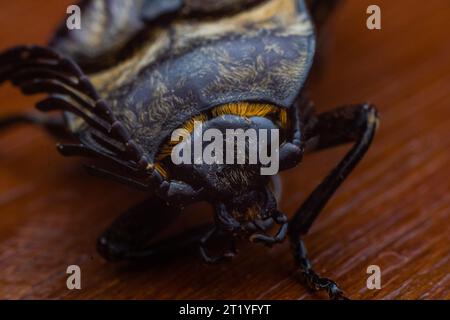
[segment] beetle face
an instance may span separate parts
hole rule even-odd
[[[277,174],[279,167],[279,152],[280,138],[283,134],[284,128],[280,128],[274,119],[259,116],[243,117],[238,115],[224,114],[202,122],[197,120],[190,135],[172,149],[171,159],[175,166],[171,166],[170,171],[174,171],[176,177],[191,185],[204,188],[215,199],[238,197],[244,193],[250,193],[262,185],[266,185],[268,181],[268,176]]]
[[[202,117],[196,118],[196,122],[184,127],[191,129],[184,133],[183,141],[175,145],[171,151],[172,165],[168,168],[174,179],[183,181],[197,189],[201,188],[204,192],[206,200],[216,205],[216,211],[220,211],[219,217],[227,216],[222,223],[227,224],[226,228],[246,234],[252,233],[256,230],[265,231],[265,226],[271,225],[273,221],[272,217],[276,211],[276,200],[267,186],[270,176],[278,173],[280,140],[284,138],[286,125],[278,113],[251,112],[247,110],[247,114],[214,113],[210,118]]]
[[[192,156],[193,164],[190,170],[201,180],[203,185],[213,193],[226,196],[237,196],[262,184],[268,179],[263,173],[262,167],[270,163],[277,167],[278,158],[279,134],[277,126],[269,119],[261,117],[244,118],[233,115],[224,115],[204,123],[199,133],[194,131],[194,140],[199,134],[204,137],[201,144],[203,152],[195,154],[195,145],[193,146],[194,152]],[[275,139],[270,139],[270,135],[276,131]],[[260,157],[266,155],[265,160]]]
[[[238,165],[230,165],[212,166],[202,165],[193,170],[201,179],[207,195],[207,199],[215,205],[220,225],[225,229],[231,231],[236,235],[249,236],[257,231],[264,232],[273,224],[272,216],[276,213],[277,205],[276,200],[272,193],[267,186],[269,182],[269,177],[260,175],[259,170],[260,166]]]

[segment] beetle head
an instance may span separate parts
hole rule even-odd
[[[191,152],[190,161],[175,166],[172,170],[185,182],[191,185],[196,189],[202,188],[207,200],[216,204],[216,220],[220,227],[235,234],[251,235],[257,232],[265,232],[273,224],[274,220],[279,223],[281,214],[277,210],[277,204],[274,196],[267,186],[270,180],[270,175],[265,174],[265,169],[276,168],[272,174],[277,174],[279,156],[279,126],[270,118],[257,116],[249,117],[243,117],[229,114],[219,116],[204,122],[201,128],[194,129],[189,139],[176,146],[180,150],[189,144],[190,150],[194,150],[196,146],[195,139],[201,136],[200,142],[197,146],[201,146],[202,153]],[[212,159],[205,159],[213,142],[223,146],[223,152],[213,153],[216,158]],[[261,161],[261,152],[265,155],[269,162]],[[228,134],[239,131],[244,137]],[[216,133],[211,140],[211,131]],[[232,153],[232,157],[228,157],[230,152]],[[195,158],[202,155],[202,159]],[[239,160],[239,156],[245,156]],[[232,139],[235,143],[230,143]],[[272,134],[276,131],[276,135]]]
[[[197,188],[201,187],[213,198],[226,198],[230,199],[244,197],[243,194],[255,194],[255,190],[268,183],[270,175],[278,174],[279,164],[279,153],[280,135],[278,126],[269,118],[255,116],[247,118],[235,115],[221,115],[201,124],[192,131],[188,138],[174,147],[172,155],[182,155],[183,159],[179,160],[171,169],[179,179]],[[186,159],[186,151],[189,155]]]

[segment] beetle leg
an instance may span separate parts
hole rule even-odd
[[[332,298],[341,297],[340,291],[334,282],[317,276],[312,269],[306,255],[306,251],[300,237],[307,234],[311,226],[333,194],[364,156],[372,142],[378,123],[378,117],[376,109],[371,105],[361,105],[344,107],[319,115],[316,123],[310,133],[312,137],[317,136],[318,140],[315,147],[316,150],[327,148],[354,141],[355,145],[347,154],[336,167],[311,194],[295,214],[290,222],[288,231],[292,248],[296,262],[299,266],[301,275],[309,287],[314,290],[326,290]]]
[[[178,203],[184,205],[197,201],[201,200],[203,192],[203,188],[195,189],[190,185],[181,181],[177,181],[171,180],[173,181],[165,181],[160,185],[160,189],[163,198],[170,202],[174,203]]]
[[[285,240],[287,234],[288,228],[288,220],[286,216],[277,210],[273,216],[274,220],[280,227],[275,236],[270,236],[266,234],[260,233],[256,233],[251,235],[249,239],[250,241],[255,243],[258,242],[262,243],[270,247],[276,244],[281,243]]]
[[[13,84],[21,89],[24,94],[28,95],[40,93],[47,93],[51,95],[36,105],[41,111],[62,110],[69,111],[80,116],[93,127],[108,133],[115,120],[108,106],[100,97],[87,77],[74,62],[60,55],[48,48],[33,46],[20,46],[0,53],[0,83],[9,79]],[[121,137],[124,141],[129,137]]]
[[[124,184],[142,191],[149,191],[153,187],[152,183],[147,183],[131,178],[131,177],[119,175],[118,173],[112,172],[105,169],[100,168],[93,165],[85,165],[86,168],[89,174],[102,178],[110,179],[119,183]],[[158,180],[156,177],[150,180]],[[155,171],[154,174],[157,175],[157,171]],[[162,179],[159,180],[162,181]]]
[[[199,252],[204,261],[209,264],[213,264],[233,258],[237,252],[235,242],[235,237],[241,229],[240,223],[233,217],[229,213],[224,204],[219,202],[215,206],[215,226],[208,231],[201,239],[199,245]],[[217,256],[211,256],[207,247],[209,242],[216,240],[220,237],[225,237],[225,240],[230,242],[230,248],[222,254]]]
[[[337,189],[361,160],[369,148],[374,136],[378,123],[378,117],[376,109],[372,106],[368,105],[357,105],[344,107],[319,115],[318,120],[311,134],[319,137],[315,146],[315,150],[319,150],[329,148],[349,142],[356,141],[354,146],[337,166],[312,193],[297,212],[294,217],[290,229],[295,233],[306,234],[321,210]]]
[[[154,175],[154,168],[147,158],[144,151],[132,138],[130,133],[123,123],[117,119],[112,110],[101,97],[87,77],[74,61],[59,54],[50,48],[35,46],[20,46],[0,52],[0,84],[8,80],[21,89],[24,94],[30,94],[47,93],[48,97],[37,103],[37,108],[44,112],[56,110],[68,112],[81,118],[88,125],[76,130],[75,135],[86,148],[92,149],[93,153],[100,151],[113,161],[149,177]],[[35,119],[24,116],[13,119],[4,120],[3,127]]]
[[[155,197],[151,197],[142,203],[132,208],[117,218],[98,240],[97,247],[100,254],[106,259],[112,261],[146,259],[159,256],[166,254],[182,252],[185,248],[190,247],[194,249],[196,244],[200,241],[204,234],[211,226],[211,224],[196,227],[164,240],[155,241],[154,238],[170,225],[181,214],[181,210],[176,207],[167,205],[164,200]]]
[[[220,228],[222,230],[231,234],[235,234],[239,232],[241,228],[241,226],[239,222],[230,214],[226,207],[224,203],[218,203],[215,207],[215,217],[216,223]]]
[[[94,158],[96,157],[105,160],[109,161],[115,164],[124,169],[131,171],[132,173],[137,172],[137,169],[133,167],[128,163],[117,158],[112,157],[111,155],[101,151],[94,148],[89,148],[82,144],[61,144],[57,143],[57,149],[60,154],[67,157],[74,156],[80,156],[90,158]]]
[[[122,257],[117,259],[136,260],[142,260],[154,258],[159,258],[163,256],[174,255],[174,256],[182,254],[188,249],[194,249],[196,245],[204,235],[206,230],[212,227],[210,224],[205,224],[198,227],[195,227],[181,233],[170,238],[156,242],[141,249],[134,249],[126,251]]]
[[[310,290],[317,291],[326,291],[331,299],[336,300],[348,300],[348,299],[343,292],[335,282],[329,279],[321,277],[312,269],[311,263],[308,257],[306,248],[302,240],[298,239],[298,240],[295,244],[294,255],[300,278],[300,281],[304,283]]]
[[[284,143],[280,146],[279,156],[280,170],[286,170],[294,167],[300,163],[302,159],[303,155],[302,134],[300,126],[301,122],[298,110],[297,108],[293,108],[293,113],[291,118],[293,123],[292,124],[292,128],[293,132],[289,140]]]
[[[208,243],[213,240],[218,236],[223,235],[218,227],[214,226],[200,239],[199,250],[201,256],[204,261],[209,264],[215,264],[222,261],[231,259],[235,256],[237,252],[235,244],[235,239],[232,237],[229,238],[230,244],[230,248],[221,255],[215,256],[211,256],[207,248]]]

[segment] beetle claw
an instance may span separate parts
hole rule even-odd
[[[208,232],[207,232],[205,236],[200,240],[199,248],[200,254],[204,261],[209,264],[214,264],[226,260],[231,260],[237,253],[235,242],[233,238],[230,239],[230,248],[221,255],[214,256],[210,255],[206,246],[209,241],[221,231],[215,227]]]
[[[272,217],[273,219],[280,227],[276,235],[274,236],[270,236],[266,234],[262,233],[255,233],[250,236],[249,240],[254,243],[262,243],[271,248],[275,244],[280,243],[284,241],[287,234],[288,226],[288,221],[287,216],[276,210]]]

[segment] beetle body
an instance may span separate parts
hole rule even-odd
[[[257,117],[271,116],[275,121],[274,127],[287,131],[287,117],[308,75],[314,55],[315,41],[313,26],[303,1],[289,0],[273,0],[269,1],[232,1],[206,2],[203,6],[214,18],[198,19],[198,3],[188,1],[176,10],[171,10],[173,20],[168,24],[162,23],[152,15],[152,21],[134,6],[127,7],[125,14],[113,0],[110,8],[94,6],[95,2],[88,3],[92,8],[91,20],[86,21],[89,30],[59,32],[50,45],[58,51],[77,60],[80,65],[93,66],[96,61],[103,60],[105,53],[92,51],[90,44],[105,40],[104,33],[112,37],[99,48],[113,50],[106,53],[113,62],[96,69],[89,76],[99,94],[111,108],[114,115],[129,133],[145,158],[165,180],[186,183],[188,189],[204,189],[203,194],[192,195],[190,191],[186,200],[180,199],[183,195],[178,186],[168,193],[179,203],[205,199],[230,202],[240,193],[256,192],[259,196],[254,199],[268,201],[265,186],[269,180],[250,173],[247,166],[236,166],[228,170],[228,174],[224,174],[228,167],[211,169],[206,173],[197,172],[204,178],[192,181],[193,168],[174,168],[168,160],[167,144],[173,131],[200,117],[207,127],[212,123],[220,127],[232,128],[241,119],[254,117],[253,122],[258,122]],[[74,135],[95,135],[97,133],[79,117],[67,114],[68,125]],[[120,22],[124,20],[134,28],[127,28],[130,37],[126,40],[116,35]],[[248,201],[242,205],[246,210],[255,206],[257,201]],[[167,14],[166,8],[161,4],[161,15]],[[247,10],[241,11],[236,7],[238,3]],[[113,18],[107,23],[102,22],[109,17]],[[249,186],[251,181],[256,182],[256,186]],[[223,193],[230,195],[225,200]],[[120,53],[124,50],[128,51],[126,55]],[[90,29],[103,31],[95,33]]]
[[[296,262],[306,283],[311,289],[327,290],[331,297],[342,297],[342,292],[333,281],[320,277],[311,269],[301,237],[305,234],[329,198],[366,152],[372,140],[377,121],[375,108],[367,105],[350,106],[316,116],[311,104],[303,93],[315,56],[316,38],[313,17],[319,23],[330,10],[330,1],[278,0],[225,0],[221,1],[173,0],[139,0],[127,2],[116,0],[82,0],[83,29],[70,31],[63,27],[55,34],[48,48],[30,46],[11,49],[0,54],[0,81],[10,80],[26,94],[45,92],[50,96],[36,105],[42,111],[60,110],[64,112],[64,126],[77,143],[58,145],[59,151],[66,156],[85,156],[97,163],[88,167],[91,173],[125,183],[150,193],[150,200],[121,216],[99,240],[99,252],[108,259],[128,259],[150,256],[168,246],[148,242],[161,228],[150,213],[157,210],[166,220],[176,217],[185,204],[206,200],[215,208],[214,224],[202,232],[188,232],[187,239],[198,244],[203,258],[210,263],[232,257],[235,253],[234,240],[240,236],[271,246],[281,242],[289,235]],[[170,156],[179,143],[171,140],[172,133],[181,127],[190,138],[196,136],[195,125],[198,121],[203,124],[200,135],[210,128],[224,134],[231,129],[278,130],[282,139],[278,157],[280,169],[287,170],[300,162],[304,153],[354,141],[355,146],[336,168],[313,193],[290,221],[278,209],[270,178],[260,174],[261,163],[222,164],[175,164]],[[207,249],[210,240],[219,238],[229,242],[231,247],[221,255],[212,256]],[[16,122],[33,122],[49,127],[50,122],[31,116],[21,116],[0,122],[0,128]],[[274,236],[268,233],[273,224],[280,225]]]
[[[188,14],[182,15],[167,26],[144,28],[139,34],[139,39],[145,39],[140,46],[134,45],[134,51],[122,59],[116,58],[114,64],[90,75],[91,81],[117,117],[122,122],[138,144],[144,150],[148,161],[155,163],[162,146],[169,138],[171,133],[195,117],[212,113],[214,109],[229,104],[243,102],[258,104],[268,104],[286,110],[293,106],[300,90],[308,75],[314,55],[315,40],[311,20],[301,1],[289,0],[273,0],[269,1],[249,1],[253,6],[232,16],[227,15],[218,20],[190,18]],[[66,45],[67,37],[53,39],[52,46],[59,51],[75,57],[81,54],[71,52],[70,47]],[[70,126],[75,134],[84,127],[77,119],[71,118]],[[228,12],[237,1],[223,1],[223,11]],[[218,10],[218,2],[213,1],[210,10]],[[101,23],[102,19],[96,18],[95,23]],[[82,28],[80,38],[86,33]],[[87,43],[94,40],[86,39]]]

